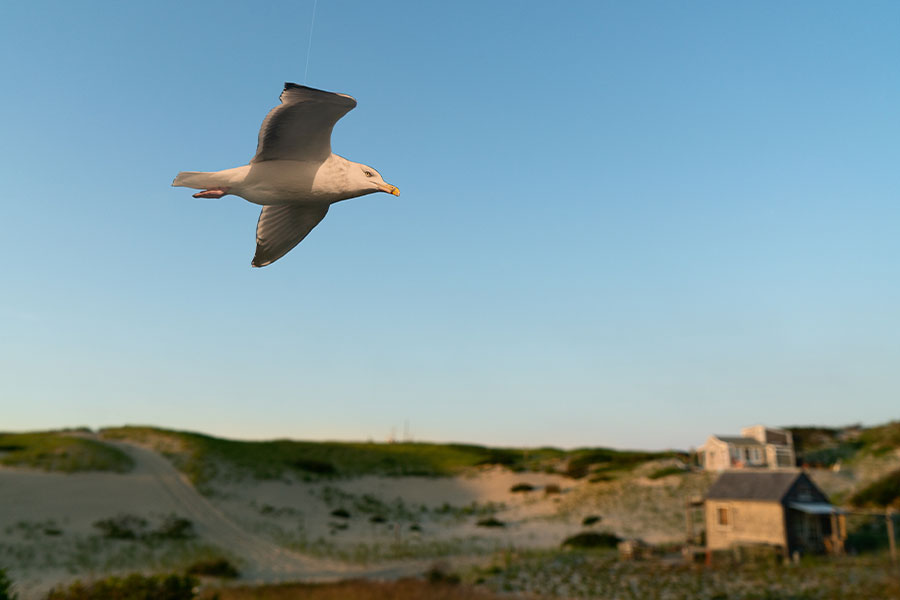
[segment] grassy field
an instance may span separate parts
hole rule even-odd
[[[542,598],[597,598],[679,600],[861,600],[900,598],[900,568],[891,565],[885,554],[804,559],[798,564],[785,565],[773,560],[756,562],[736,563],[727,558],[710,567],[684,563],[679,557],[641,561],[620,561],[614,551],[551,552],[509,553],[499,555],[492,566],[474,570],[463,577],[493,591]]]
[[[475,466],[497,464],[518,471],[557,471],[573,477],[582,477],[594,474],[627,471],[648,460],[676,455],[672,453],[623,451],[601,448],[566,451],[554,448],[495,448],[466,444],[343,442],[316,442],[285,440],[265,441],[240,441],[223,439],[200,434],[143,427],[118,427],[101,430],[102,435],[109,439],[129,440],[150,444],[165,454],[197,484],[233,474],[261,479],[276,479],[290,473],[312,478],[349,477],[373,474],[396,476],[450,476]]]
[[[34,433],[0,433],[0,464],[62,472],[101,471],[128,472],[133,466],[133,460],[118,449],[93,440],[74,436],[67,432],[36,432]]]

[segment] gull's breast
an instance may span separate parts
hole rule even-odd
[[[322,166],[321,162],[317,163],[297,161],[264,161],[249,165],[249,170],[243,181],[232,189],[231,193],[240,196],[253,203],[263,205],[312,202],[321,201],[320,195],[314,188],[317,173]]]

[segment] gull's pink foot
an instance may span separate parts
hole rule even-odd
[[[227,187],[226,189],[214,189],[206,190],[193,194],[193,198],[220,198],[228,193]]]

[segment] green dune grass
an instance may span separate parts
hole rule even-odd
[[[631,468],[645,461],[675,454],[622,451],[607,449],[582,449],[567,451],[555,448],[494,448],[470,444],[343,442],[319,442],[284,440],[264,441],[240,441],[223,439],[195,433],[144,427],[127,426],[101,430],[105,438],[137,441],[151,444],[168,456],[177,467],[198,483],[209,481],[230,471],[263,479],[275,479],[290,473],[313,478],[371,475],[440,477],[456,475],[466,469],[483,465],[502,465],[512,470],[555,472],[577,477],[596,469],[610,470]],[[576,469],[568,468],[574,461]]]
[[[134,466],[131,458],[121,451],[106,444],[90,439],[74,436],[69,432],[34,432],[30,433],[0,433],[0,465],[23,467],[62,472],[101,471],[127,472]]]

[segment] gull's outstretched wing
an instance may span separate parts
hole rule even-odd
[[[325,216],[328,210],[328,205],[309,206],[299,205],[269,205],[263,207],[257,226],[257,245],[255,255],[251,263],[253,267],[261,267],[271,264],[283,256],[303,240],[306,236]]]
[[[271,160],[295,160],[308,161],[325,160],[331,153],[331,135],[333,127],[337,121],[356,106],[356,100],[350,96],[323,91],[291,83],[286,83],[280,98],[282,103],[271,110],[263,121],[260,131],[257,151],[250,163]]]

